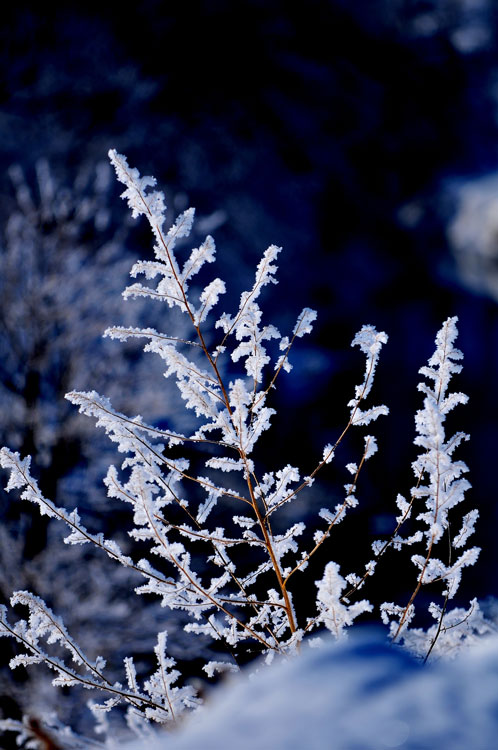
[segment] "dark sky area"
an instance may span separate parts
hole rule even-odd
[[[498,522],[494,470],[496,450],[498,351],[498,207],[489,178],[498,170],[498,6],[487,0],[329,0],[290,3],[283,0],[210,0],[172,3],[149,0],[119,8],[91,1],[63,5],[10,3],[3,9],[0,25],[0,217],[5,223],[14,202],[7,169],[16,162],[32,180],[37,159],[46,158],[59,179],[71,185],[79,168],[96,166],[113,146],[144,174],[154,174],[173,196],[184,192],[202,215],[222,210],[227,219],[216,232],[221,274],[232,287],[234,300],[247,283],[264,249],[272,242],[283,246],[279,286],[267,291],[267,307],[280,325],[290,327],[304,304],[320,312],[314,333],[294,354],[295,371],[276,396],[282,421],[264,447],[295,463],[321,447],[344,422],[347,403],[364,367],[359,355],[347,347],[363,322],[388,332],[390,339],[377,374],[376,400],[389,406],[392,415],[376,428],[380,453],[365,479],[364,496],[375,520],[365,521],[369,535],[379,533],[384,516],[394,513],[394,497],[412,486],[414,411],[421,406],[417,371],[431,355],[436,332],[447,317],[458,314],[465,368],[455,387],[470,394],[470,405],[459,409],[450,425],[471,433],[472,441],[461,450],[474,488],[467,510],[477,505],[483,518],[479,542],[485,547],[479,565],[466,575],[465,596],[495,594],[498,556],[494,541]],[[144,227],[131,234],[131,252],[139,257],[150,243]],[[477,212],[464,213],[467,190],[475,191]],[[127,214],[116,185],[114,203],[118,221]],[[451,233],[450,228],[462,213],[463,230]]]

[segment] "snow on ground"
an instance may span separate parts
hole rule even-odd
[[[360,629],[341,645],[325,639],[322,648],[304,647],[300,657],[262,668],[250,678],[247,673],[229,678],[209,695],[203,708],[189,718],[173,733],[158,735],[157,740],[131,743],[125,750],[234,750],[257,749],[288,750],[384,750],[389,747],[411,750],[490,750],[498,746],[498,636],[489,637],[451,662],[441,662],[423,667],[404,652],[389,646],[382,631]]]

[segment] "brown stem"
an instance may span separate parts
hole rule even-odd
[[[290,629],[293,635],[296,631],[296,624],[288,591],[280,569],[280,566],[273,549],[272,540],[266,524],[266,519],[261,513],[258,506],[249,474],[247,472],[247,483],[252,503],[253,509],[264,537],[265,544],[272,563],[273,568],[277,578],[279,587],[284,600]]]
[[[432,553],[433,543],[434,538],[432,537],[429,545],[427,554],[415,588],[408,602],[403,611],[397,630],[392,638],[392,643],[396,640],[400,633],[407,616],[410,608],[419,592],[422,585],[424,575]]]
[[[439,619],[438,624],[437,630],[423,661],[424,665],[426,663],[437,641],[442,630],[442,625],[444,617],[447,607],[449,599],[449,591],[447,591],[444,602]]]

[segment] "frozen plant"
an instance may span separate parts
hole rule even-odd
[[[447,624],[446,620],[455,620],[447,611],[448,601],[454,597],[460,582],[463,568],[475,564],[480,551],[477,547],[465,549],[468,538],[472,535],[479,513],[475,508],[464,515],[459,533],[452,535],[448,514],[457,504],[461,503],[470,484],[464,475],[469,470],[465,463],[453,460],[453,454],[461,443],[470,437],[461,431],[447,438],[444,425],[447,415],[456,405],[467,403],[468,397],[460,392],[449,392],[451,377],[463,369],[459,363],[464,354],[453,345],[458,335],[455,317],[447,320],[436,337],[436,351],[420,372],[430,383],[420,382],[418,388],[424,395],[423,408],[417,412],[415,445],[422,449],[417,459],[412,463],[417,483],[412,489],[409,501],[399,494],[396,502],[401,515],[397,522],[404,522],[410,515],[413,509],[418,510],[421,499],[426,505],[417,516],[417,520],[423,523],[424,529],[405,539],[396,534],[394,542],[397,547],[425,541],[425,553],[412,555],[412,560],[417,569],[417,581],[411,597],[404,607],[385,602],[381,607],[384,622],[389,624],[393,639],[400,637],[409,645],[410,635],[407,629],[415,613],[414,601],[422,586],[436,582],[442,582],[444,602],[442,609],[432,602],[429,610],[438,623],[437,629],[431,631],[431,640],[426,655],[427,659],[442,630],[446,631],[456,624]],[[435,546],[444,540],[447,550],[447,563],[435,556]],[[474,613],[478,602],[474,600],[468,613],[462,618],[465,623]],[[382,543],[374,543],[374,550],[381,548]],[[454,560],[453,551],[461,552]],[[455,619],[462,619],[460,612]]]
[[[389,412],[385,405],[368,405],[377,363],[387,335],[365,325],[351,343],[365,355],[365,374],[349,400],[349,416],[339,437],[325,445],[316,466],[305,473],[290,464],[261,472],[253,449],[275,415],[270,399],[279,379],[292,369],[291,351],[297,339],[311,332],[317,313],[305,307],[290,334],[283,336],[274,325],[264,322],[259,299],[266,286],[276,283],[278,247],[269,246],[258,265],[253,287],[243,293],[234,313],[214,314],[226,285],[217,277],[195,287],[192,280],[215,259],[215,244],[211,235],[189,253],[178,252],[178,243],[190,234],[195,212],[189,208],[168,228],[165,224],[165,202],[152,177],[142,177],[114,150],[109,155],[134,217],[145,214],[153,232],[155,260],[139,261],[132,267],[131,276],[144,276],[147,283],[136,282],[125,290],[125,297],[150,298],[180,311],[190,327],[190,334],[177,336],[151,328],[113,327],[105,334],[118,340],[145,338],[145,350],[156,353],[165,362],[165,377],[174,377],[186,408],[194,412],[198,422],[192,431],[184,433],[147,423],[141,416],[128,416],[115,409],[110,400],[94,392],[71,391],[66,397],[85,414],[94,417],[125,457],[120,467],[110,466],[105,481],[109,496],[131,506],[134,527],[128,532],[141,556],[122,550],[117,542],[85,528],[77,510],[67,510],[44,496],[30,470],[30,460],[4,447],[0,453],[0,464],[11,472],[7,490],[21,489],[21,497],[38,505],[41,513],[65,521],[70,531],[64,542],[74,545],[91,543],[119,564],[143,577],[137,593],[159,596],[162,606],[188,613],[187,632],[215,640],[221,657],[203,665],[207,676],[237,668],[247,653],[263,655],[268,664],[275,655],[294,655],[305,635],[323,624],[339,639],[360,614],[373,610],[369,600],[351,602],[351,597],[375,571],[375,560],[367,564],[364,575],[342,575],[336,561],[329,560],[317,585],[316,611],[303,611],[298,601],[299,577],[350,509],[358,505],[356,494],[361,468],[378,450],[374,435],[364,435],[364,447],[357,461],[345,466],[351,477],[340,503],[320,510],[313,530],[292,521],[280,510],[296,499],[334,459],[337,448],[352,427],[365,427]],[[166,632],[159,632],[155,652],[157,670],[147,679],[140,678],[132,655],[124,658],[124,677],[118,681],[108,678],[104,657],[83,651],[45,601],[27,591],[15,591],[11,603],[27,606],[29,617],[12,625],[3,607],[0,634],[16,638],[24,650],[10,665],[45,663],[55,672],[55,686],[81,686],[105,693],[106,701],[90,705],[108,746],[112,745],[111,735],[106,735],[107,712],[124,703],[129,727],[140,734],[148,731],[150,722],[168,723],[199,702],[191,686],[179,683],[180,674],[166,652]],[[459,479],[464,464],[451,463],[451,455],[463,436],[445,444],[441,425],[447,410],[464,397],[447,394],[447,382],[457,366],[452,362],[457,350],[450,348],[456,335],[455,321],[449,320],[438,336],[438,349],[424,372],[435,381],[435,389],[425,388],[427,417],[418,416],[419,443],[428,453],[421,461],[419,473],[430,472],[427,488],[420,481],[413,497],[427,497],[427,510],[419,519],[429,525],[430,552],[443,533],[447,512],[466,489]],[[420,579],[420,586],[439,576],[453,592],[461,565],[445,567],[429,555]],[[65,747],[80,747],[83,741],[55,722],[46,722]],[[398,528],[376,553],[401,545]],[[29,731],[12,721],[3,723],[3,729]],[[440,337],[449,342],[444,359]],[[464,528],[459,538],[463,545],[468,534]]]

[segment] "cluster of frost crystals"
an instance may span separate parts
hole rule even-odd
[[[339,574],[339,566],[333,562],[329,562],[325,569],[323,578],[316,584],[318,588],[317,600],[319,611],[317,623],[323,623],[334,636],[338,639],[344,638],[347,634],[345,628],[351,625],[356,617],[363,613],[372,611],[372,605],[366,599],[349,605],[341,601],[343,591],[346,586],[346,580]]]
[[[426,630],[419,628],[408,628],[402,631],[399,642],[417,657],[425,659],[430,651],[431,660],[443,659],[453,659],[461,652],[480,642],[483,637],[497,633],[498,629],[495,623],[484,614],[476,598],[470,602],[468,610],[457,606],[448,611],[443,611],[442,607],[432,602],[429,607],[429,611],[436,623]]]
[[[430,382],[421,382],[417,387],[424,395],[423,408],[416,413],[416,436],[413,443],[422,449],[412,466],[418,483],[411,489],[411,503],[400,495],[396,501],[401,514],[398,518],[398,527],[415,511],[417,520],[423,524],[423,529],[404,539],[397,534],[393,540],[395,548],[425,540],[425,552],[411,556],[417,571],[417,584],[409,603],[404,608],[384,605],[384,614],[395,618],[390,624],[391,633],[395,639],[402,631],[405,644],[410,642],[406,627],[414,612],[413,602],[420,588],[434,582],[439,582],[443,585],[444,607],[440,612],[437,638],[451,614],[446,612],[446,604],[456,593],[464,567],[474,564],[480,551],[477,547],[465,549],[457,556],[453,551],[464,547],[468,538],[472,534],[479,511],[473,510],[464,516],[461,528],[457,534],[451,529],[448,516],[450,511],[463,501],[470,484],[464,476],[468,469],[465,463],[453,458],[454,451],[469,436],[460,431],[447,438],[444,424],[448,413],[457,405],[467,403],[468,397],[460,392],[449,392],[451,377],[463,369],[459,363],[464,355],[453,345],[458,335],[456,316],[446,320],[436,337],[436,348],[427,365],[419,370]],[[435,556],[435,546],[444,539],[446,549],[450,541],[450,551],[445,561]],[[374,549],[379,553],[379,542]],[[425,507],[420,509],[422,501]]]
[[[358,346],[366,356],[365,376],[363,382],[355,388],[355,396],[348,404],[351,408],[351,419],[353,424],[360,425],[366,425],[377,418],[381,415],[387,415],[389,410],[385,405],[376,406],[364,411],[360,408],[360,403],[366,399],[371,390],[375,371],[378,361],[382,345],[386,344],[388,339],[386,333],[377,331],[372,325],[366,325],[358,332],[352,342],[352,346]]]
[[[115,168],[118,180],[127,187],[122,196],[128,203],[134,218],[145,215],[151,227],[155,240],[154,251],[157,261],[139,261],[132,267],[131,274],[133,278],[142,273],[148,281],[160,277],[155,289],[136,283],[126,289],[124,297],[150,297],[166,302],[169,307],[178,306],[183,312],[187,312],[198,323],[204,320],[225,290],[224,282],[216,278],[202,291],[197,309],[186,300],[190,279],[198,273],[204,263],[212,263],[215,258],[215,244],[213,238],[208,235],[202,244],[193,250],[181,268],[175,254],[175,247],[179,240],[190,236],[195,212],[191,207],[179,215],[174,223],[168,230],[163,229],[166,218],[166,206],[163,193],[159,191],[148,191],[156,185],[155,178],[148,176],[141,177],[137,169],[130,168],[125,157],[110,149],[109,155],[111,162]]]

